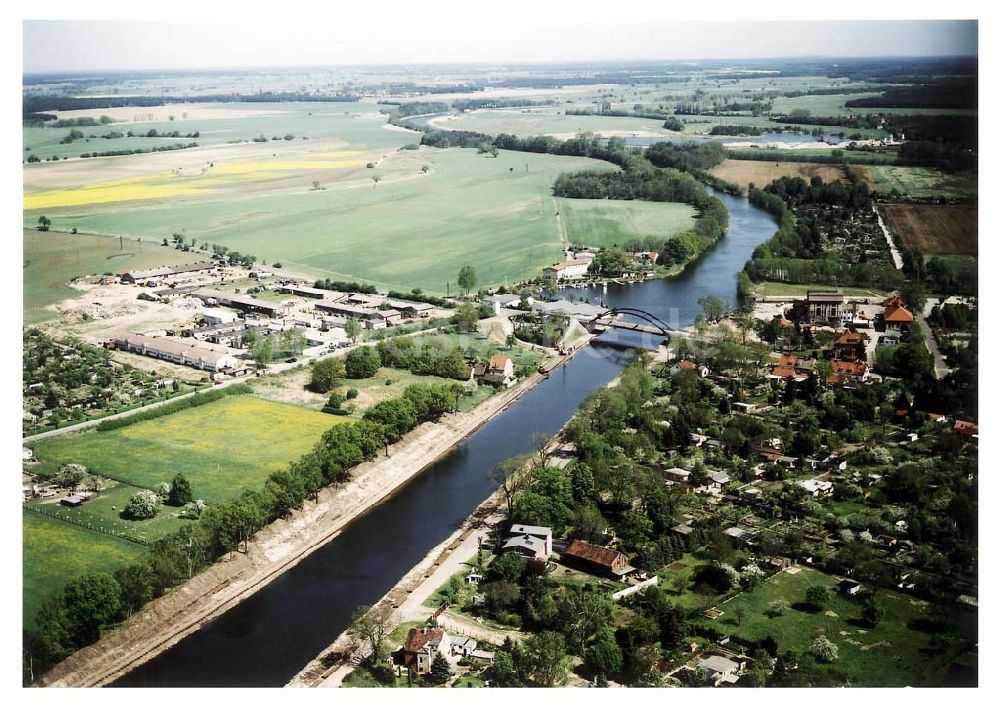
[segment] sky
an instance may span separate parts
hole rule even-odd
[[[784,21],[744,22],[664,21],[658,18],[644,19],[641,13],[595,15],[585,12],[556,16],[549,14],[495,13],[481,19],[468,10],[435,17],[411,10],[407,16],[393,16],[391,21],[368,14],[352,18],[321,16],[309,22],[288,19],[288,14],[253,23],[201,20],[195,23],[140,20],[26,20],[23,25],[24,73],[68,71],[306,66],[413,63],[524,62],[614,60],[743,59],[814,56],[892,56],[977,55],[977,23],[973,21]]]

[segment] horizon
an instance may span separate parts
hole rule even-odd
[[[299,27],[278,21],[273,25],[204,23],[196,27],[172,22],[117,20],[27,20],[22,23],[23,76],[77,73],[175,72],[276,69],[493,65],[530,66],[558,63],[766,62],[799,59],[950,59],[978,57],[978,20],[816,20],[692,21],[553,25],[550,20],[520,28],[501,21],[467,39],[466,27],[446,22],[425,28],[412,25],[385,28],[378,44],[352,37],[330,44],[323,27]],[[696,53],[709,35],[716,46],[730,48],[707,58]],[[557,31],[562,38],[571,33],[573,42],[552,46],[551,38]],[[258,63],[262,53],[273,58],[266,66]]]

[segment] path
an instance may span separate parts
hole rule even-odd
[[[895,244],[893,239],[881,215],[878,211],[877,206],[873,206],[873,210],[877,218],[877,221],[888,243],[893,262],[896,268],[902,270],[903,263],[901,255]]]
[[[950,374],[952,370],[948,367],[946,362],[938,347],[937,343],[932,331],[923,314],[917,312],[914,317],[922,332],[924,341],[928,351],[933,360],[935,376],[938,380]]]

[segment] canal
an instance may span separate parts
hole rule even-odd
[[[576,356],[403,488],[345,529],[343,533],[260,591],[154,659],[115,682],[115,686],[241,687],[281,687],[345,629],[356,607],[377,601],[433,547],[449,536],[496,486],[486,476],[499,461],[532,451],[532,434],[556,432],[572,415],[587,396],[617,375],[630,360],[627,351],[593,344],[581,350]],[[756,245],[770,238],[776,228],[773,219],[741,198],[718,194],[730,212],[729,234],[678,277],[667,280],[573,291],[589,300],[611,306],[632,306],[655,314],[676,328],[691,324],[699,310],[697,299],[712,293],[735,305],[736,277]]]

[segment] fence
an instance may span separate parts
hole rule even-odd
[[[646,580],[624,589],[616,592],[611,595],[611,600],[616,601],[629,596],[645,588],[658,583],[658,576],[654,576]]]
[[[78,526],[103,534],[120,538],[144,546],[149,546],[150,542],[148,538],[133,535],[88,522],[82,519],[74,513],[61,513],[31,504],[23,504],[25,509],[35,513]]]

